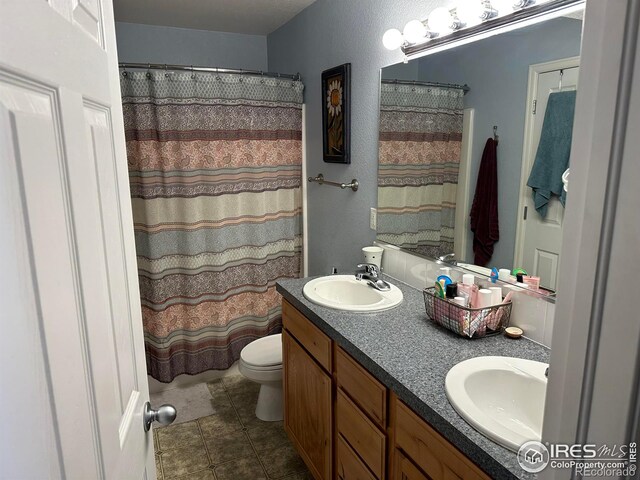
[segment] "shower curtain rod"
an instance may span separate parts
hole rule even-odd
[[[231,74],[242,74],[266,77],[300,80],[301,78],[300,73],[292,74],[284,74],[252,70],[237,69],[210,67],[187,65],[143,63],[119,63],[119,68],[125,69],[129,68],[134,69],[147,69],[170,70],[180,70],[196,72],[224,73]]]
[[[446,88],[459,89],[463,90],[464,94],[468,93],[470,91],[470,87],[466,84],[462,85],[457,84],[434,82],[419,81],[405,80],[397,80],[399,79],[384,80],[383,78],[382,83],[394,84],[407,85],[412,85],[429,86]]]

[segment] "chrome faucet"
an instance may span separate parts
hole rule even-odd
[[[457,265],[457,261],[455,259],[455,253],[451,253],[449,254],[443,255],[439,257],[438,258],[437,260],[441,262],[445,262],[453,265]]]
[[[380,271],[378,266],[374,264],[368,263],[364,263],[362,264],[358,264],[356,268],[361,268],[365,270],[358,272],[356,272],[355,276],[357,280],[366,280],[369,285],[374,288],[381,291],[388,291],[392,288],[387,282],[379,278]]]

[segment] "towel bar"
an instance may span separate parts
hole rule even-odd
[[[350,188],[355,192],[359,187],[359,183],[356,179],[352,179],[352,180],[349,184],[335,182],[331,181],[325,180],[323,174],[319,173],[316,177],[308,177],[308,182],[316,182],[322,185],[323,184],[340,187],[341,189]]]

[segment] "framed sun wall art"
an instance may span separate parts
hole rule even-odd
[[[351,64],[349,63],[322,72],[323,115],[322,119],[323,137],[323,156],[324,162],[350,164],[350,74]]]

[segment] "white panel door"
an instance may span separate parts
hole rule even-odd
[[[0,478],[139,479],[156,477],[151,434],[143,429],[142,413],[148,394],[122,116],[112,6],[109,0],[0,0],[0,241],[0,301],[3,333],[0,337],[0,411],[4,412],[0,437]]]
[[[524,201],[524,209],[520,212],[523,237],[521,261],[516,261],[515,267],[523,267],[529,274],[541,277],[541,286],[555,290],[556,286],[562,237],[562,226],[564,214],[564,208],[557,197],[553,196],[549,203],[546,217],[542,218],[536,211],[530,188],[525,186]],[[527,124],[531,131],[524,133],[532,138],[529,143],[531,147],[523,159],[523,168],[528,179],[534,161],[541,134],[542,127],[549,95],[554,92],[577,90],[579,67],[573,67],[542,72],[538,74],[535,89],[536,94],[535,98],[536,108],[532,113],[533,119]]]

